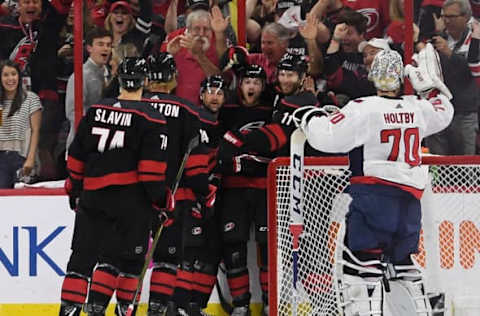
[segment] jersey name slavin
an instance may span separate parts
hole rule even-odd
[[[386,124],[388,124],[413,123],[414,121],[414,114],[413,112],[407,113],[408,112],[403,112],[401,113],[384,113],[384,120]]]
[[[117,125],[122,126],[131,126],[132,117],[132,113],[126,113],[122,112],[110,111],[103,109],[97,109],[95,113],[95,121],[100,122],[107,124]]]

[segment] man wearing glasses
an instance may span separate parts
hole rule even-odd
[[[479,92],[468,66],[467,57],[472,34],[469,21],[472,16],[471,4],[466,0],[446,0],[442,7],[441,17],[436,22],[438,35],[433,36],[431,40],[440,57],[446,84],[453,94],[452,102],[454,106],[455,114],[452,122],[448,128],[439,133],[427,138],[427,144],[431,153],[443,155],[474,155],[476,134],[478,129],[478,108],[480,104]]]

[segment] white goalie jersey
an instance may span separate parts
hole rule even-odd
[[[420,167],[421,161],[421,142],[423,138],[441,131],[449,125],[453,117],[453,107],[448,98],[441,94],[428,100],[420,99],[416,96],[410,95],[396,98],[375,96],[361,98],[351,101],[338,112],[328,116],[316,116],[301,125],[310,145],[317,150],[334,153],[343,152],[349,152],[356,148],[362,148],[363,154],[359,156],[364,160],[356,163],[361,165],[363,170],[358,175],[365,177],[372,177],[402,186],[406,186],[421,190],[425,188],[427,171]]]

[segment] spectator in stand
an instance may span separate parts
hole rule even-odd
[[[248,64],[255,64],[260,66],[265,70],[267,77],[267,84],[272,84],[276,81],[277,75],[277,64],[286,52],[289,45],[290,35],[287,28],[278,23],[271,23],[264,26],[262,31],[261,44],[261,53],[249,54],[248,57]]]
[[[138,51],[136,46],[132,43],[128,43],[124,44],[120,44],[112,50],[112,55],[109,62],[110,68],[110,78],[106,84],[102,94],[104,98],[114,98],[118,96],[120,87],[117,74],[118,66],[126,57],[140,57],[140,53]]]
[[[186,9],[182,14],[178,15],[177,12],[178,4],[178,0],[174,0],[170,2],[170,5],[166,15],[165,22],[165,32],[169,33],[173,32],[178,29],[186,26],[186,18],[188,14],[196,10],[200,10],[209,11],[211,6],[210,0],[190,0],[186,1]]]
[[[364,37],[368,40],[374,37],[383,37],[386,27],[390,24],[389,9],[389,1],[381,0],[359,1],[355,1],[343,0],[344,5],[352,9],[361,14],[366,18],[367,22],[366,31]]]
[[[420,31],[420,40],[431,38],[436,32],[435,27],[435,22],[440,16],[444,0],[423,0],[419,12],[419,16],[418,23]]]
[[[34,93],[30,91],[25,91],[22,86],[22,74],[19,66],[13,62],[8,60],[0,63],[1,84],[0,87],[0,188],[13,188],[16,178],[16,173],[20,168],[23,175],[29,176],[34,168],[39,138],[42,109],[39,97]],[[28,129],[30,129],[30,136],[26,137]]]
[[[120,44],[120,43],[133,42],[137,47],[138,51],[142,52],[146,46],[148,38],[150,34],[152,24],[151,20],[152,14],[152,0],[142,0],[140,3],[140,14],[136,19],[131,6],[128,1],[117,1],[112,3],[109,9],[109,13],[105,20],[105,30],[112,32],[112,48]]]
[[[88,59],[83,65],[83,98],[82,102],[83,108],[83,115],[87,112],[90,106],[101,99],[103,90],[107,82],[109,76],[109,72],[106,66],[109,60],[111,52],[112,38],[111,34],[106,30],[97,28],[93,28],[88,34],[86,38],[87,50],[90,55]],[[67,139],[66,150],[70,145],[75,135],[75,109],[74,86],[74,74],[72,74],[68,80],[66,94],[65,111],[67,118],[70,122],[70,131]]]
[[[365,41],[365,34],[367,26],[366,18],[361,14],[357,12],[349,10],[344,10],[339,17],[338,23],[336,26],[331,40],[327,50],[324,63],[328,89],[337,94],[343,94],[351,98],[355,98],[374,94],[376,90],[371,82],[367,80],[368,73],[364,64],[363,55],[359,51],[359,44]]]
[[[480,87],[480,22],[474,20],[472,24],[472,36],[467,58],[469,66],[472,76],[473,76],[478,87]]]
[[[404,0],[390,0],[389,9],[391,21],[386,30],[385,35],[391,45],[403,56],[404,47],[406,30],[405,24],[404,5]],[[419,30],[418,26],[414,22],[413,27],[413,43],[417,42],[419,37]]]
[[[56,72],[57,44],[59,40],[59,34],[70,8],[71,0],[42,1],[38,0],[20,0],[18,4],[18,16],[8,15],[0,18],[0,60],[9,59],[18,63],[22,72],[24,87],[30,89],[40,97],[43,109],[38,152],[40,160],[40,177],[48,180],[57,176],[53,153],[62,121],[62,115],[63,111],[58,103]]]
[[[433,44],[440,56],[445,83],[453,95],[452,103],[455,111],[453,120],[447,129],[426,139],[426,143],[431,153],[442,155],[474,155],[476,135],[478,128],[478,108],[480,104],[479,89],[469,68],[467,57],[472,36],[472,32],[468,24],[472,13],[470,4],[464,0],[447,0],[443,5],[441,18],[445,28],[441,35],[432,36]]]
[[[187,26],[174,32],[169,34],[162,46],[161,50],[169,53],[174,56],[178,71],[178,83],[175,94],[200,106],[199,93],[199,87],[202,80],[209,76],[221,73],[218,66],[220,57],[227,49],[226,44],[225,31],[229,23],[229,18],[224,18],[218,6],[213,6],[211,14],[204,10],[196,10],[190,13],[187,18]]]
[[[361,42],[358,46],[358,51],[363,54],[363,62],[366,68],[367,72],[369,72],[373,61],[378,52],[385,50],[389,50],[391,49],[386,39],[373,38],[368,41]]]

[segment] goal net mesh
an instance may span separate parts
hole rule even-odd
[[[292,315],[293,301],[298,315],[309,315],[330,316],[338,314],[337,294],[333,283],[335,251],[338,243],[343,241],[343,222],[351,199],[345,190],[349,183],[350,173],[347,158],[305,158],[303,202],[304,232],[300,239],[297,291],[293,288],[292,236],[289,230],[290,210],[290,188],[289,158],[280,158],[271,164],[269,171],[269,231],[270,245],[269,253],[270,267],[270,307],[272,315]],[[453,315],[455,302],[473,294],[480,296],[480,199],[479,193],[480,159],[476,157],[424,157],[423,164],[429,171],[430,185],[426,188],[422,201],[422,233],[418,254],[414,256],[414,260],[424,273],[427,291],[433,293],[445,293],[447,302],[445,316]]]

